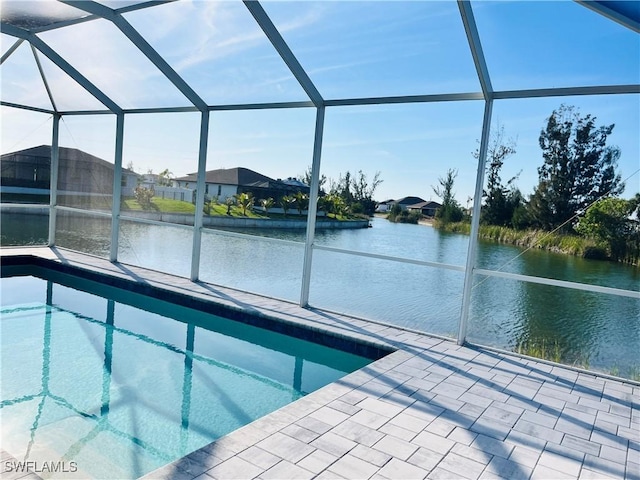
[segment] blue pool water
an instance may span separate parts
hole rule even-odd
[[[52,272],[46,279],[28,276],[17,276],[1,279],[0,338],[0,414],[2,447],[18,461],[34,461],[41,468],[45,462],[63,462],[67,471],[54,474],[49,478],[136,478],[193,451],[234,430],[289,403],[371,362],[366,358],[167,303]]]

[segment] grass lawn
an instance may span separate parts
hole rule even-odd
[[[260,213],[247,209],[246,215],[243,215],[241,207],[233,206],[232,205],[229,216],[235,217],[252,218],[270,218],[270,217]],[[209,215],[214,216],[227,216],[227,205],[219,204],[211,204],[210,208]],[[205,205],[205,216],[207,212]]]
[[[122,205],[122,210],[137,211],[145,211],[163,213],[195,214],[195,205],[190,202],[168,199],[157,198],[155,197],[151,199],[151,209],[143,209],[135,198],[128,198],[123,200]],[[231,217],[256,218],[270,218],[262,214],[247,210],[246,217],[242,212],[241,208],[236,206],[232,206],[230,213]],[[227,206],[219,204],[212,204],[208,215],[217,216],[227,216]]]
[[[143,209],[135,198],[127,198],[122,200],[122,211],[144,211],[162,213],[170,213],[195,214],[195,205],[189,202],[152,197],[151,202],[151,209]],[[295,209],[290,210],[286,216],[281,213],[270,213],[267,215],[262,212],[247,209],[246,215],[243,215],[242,209],[237,206],[232,206],[230,210],[230,215],[227,215],[227,205],[221,204],[211,204],[208,212],[205,204],[205,216],[227,216],[243,218],[285,219],[306,219],[306,215],[300,216]],[[330,214],[324,219],[342,221],[348,220],[361,219],[360,217]]]
[[[156,198],[152,198],[151,203],[151,209],[147,209],[146,211],[156,212],[179,213],[194,214],[195,210],[195,206],[189,202],[168,199]],[[143,211],[142,207],[135,198],[128,198],[123,200],[122,205],[122,210]]]

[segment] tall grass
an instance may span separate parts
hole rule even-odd
[[[541,230],[517,230],[506,227],[491,225],[481,225],[479,229],[479,237],[501,243],[510,244],[528,248],[538,248],[555,252],[585,257],[595,257],[606,258],[606,251],[593,240],[573,235],[546,232]],[[445,224],[436,224],[437,227],[444,231],[455,233],[470,234],[470,223],[463,222]]]
[[[552,361],[556,363],[561,363],[563,359],[562,350],[558,341],[546,342],[544,338],[540,340],[524,341],[519,342],[515,347],[514,351],[520,354]]]
[[[527,339],[519,341],[516,345],[512,346],[511,350],[519,354],[541,359],[588,370],[591,370],[590,359],[589,353],[580,350],[576,352],[561,346],[560,342],[556,339]],[[595,372],[600,371],[607,374],[640,382],[640,365],[633,364],[621,370],[619,366],[615,364],[611,366],[593,370]]]

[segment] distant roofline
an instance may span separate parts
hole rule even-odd
[[[209,170],[205,172],[205,183],[214,183],[222,185],[239,185],[239,183],[231,183],[227,180],[223,179],[220,181],[211,181],[206,178],[216,174],[220,174],[237,171],[236,177],[238,177],[241,171],[260,178],[251,182],[241,184],[244,186],[250,186],[258,182],[277,182],[274,179],[256,171],[245,167],[233,167],[231,168],[225,168]],[[197,173],[193,172],[181,177],[174,178],[173,181],[178,181],[193,182],[197,181]]]
[[[106,166],[114,168],[115,164],[77,148],[59,146],[59,158],[67,159],[70,155],[64,153],[76,152],[88,160],[98,163],[100,163]],[[36,146],[16,151],[4,153],[1,156],[2,158],[13,155],[26,155],[32,153],[42,153],[38,151],[43,149],[48,151],[48,155],[44,158],[50,159],[51,145],[46,145],[42,145]],[[138,175],[135,171],[122,167],[123,173]]]

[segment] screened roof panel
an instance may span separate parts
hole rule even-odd
[[[96,2],[116,10],[134,5],[140,5],[138,4],[148,3],[148,0],[95,0]]]
[[[176,2],[123,14],[125,17],[208,104],[226,104],[294,101],[309,101],[308,97],[242,2],[208,2]]]
[[[52,105],[45,88],[45,85],[39,72],[30,46],[27,42],[23,42],[5,61],[2,65],[2,74],[0,77],[0,84],[2,92],[2,100],[6,102],[51,110]]]
[[[105,110],[106,107],[88,92],[79,84],[46,57],[38,52],[39,59],[48,84],[57,110],[62,111]]]
[[[2,153],[11,152],[36,146],[50,144],[52,136],[52,115],[16,108],[0,106],[0,114],[2,121],[0,131],[0,146]]]
[[[479,92],[480,86],[456,2],[449,1],[423,2],[316,2],[264,2],[264,8],[322,95],[327,99],[470,92]]]
[[[479,33],[494,89],[502,90],[634,84],[640,83],[640,37],[631,30],[575,2],[569,1],[523,2],[476,2],[472,3]]]
[[[16,38],[2,33],[0,36],[0,47],[1,53],[4,57],[4,55],[19,39]]]
[[[169,107],[191,105],[186,98],[112,23],[105,20],[95,20],[37,34],[51,47],[99,89],[122,108]]]
[[[62,3],[52,0],[24,0],[20,1],[2,1],[1,16],[2,21],[17,27],[25,29],[33,29],[50,25],[58,22],[79,19],[90,15],[83,11]]]

